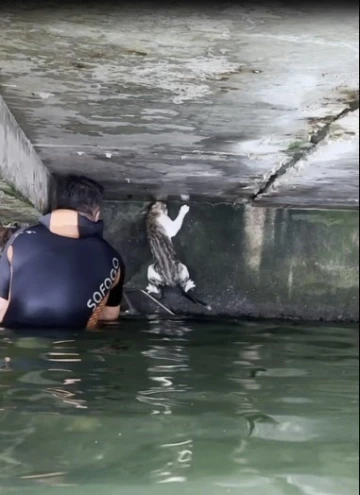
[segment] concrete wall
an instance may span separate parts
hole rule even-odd
[[[219,204],[198,203],[193,205],[183,228],[175,242],[178,253],[182,261],[187,264],[198,286],[197,294],[211,304],[213,309],[212,315],[237,317],[242,316],[269,318],[287,318],[334,321],[359,320],[359,211],[337,211],[269,209]],[[127,287],[130,299],[137,310],[142,313],[154,312],[157,307],[136,290],[146,287],[146,270],[151,258],[146,241],[144,221],[147,204],[130,202],[118,203],[108,203],[106,210],[107,236],[121,252],[127,265]],[[178,314],[204,314],[203,308],[194,306],[171,291],[167,294],[164,302]],[[169,207],[174,215],[179,205],[174,204]]]
[[[28,200],[40,211],[45,211],[48,209],[51,195],[51,177],[50,173],[40,160],[32,145],[19,126],[0,96],[0,176],[18,192]]]
[[[0,222],[8,223],[21,222],[30,223],[34,222],[38,217],[39,215],[35,208],[27,201],[20,197],[17,192],[0,178]]]

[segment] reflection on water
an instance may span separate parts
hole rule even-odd
[[[124,321],[119,329],[100,334],[28,336],[0,331],[0,494],[49,494],[71,495],[114,494],[175,494],[308,495],[353,495],[358,492],[358,330],[354,328],[314,328],[277,326],[273,324],[197,323],[155,320],[150,322]]]

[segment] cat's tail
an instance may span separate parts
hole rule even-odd
[[[197,297],[184,290],[184,288],[179,285],[178,287],[182,295],[189,300],[194,304],[201,305],[205,307],[206,307],[206,309],[210,311],[212,310],[211,306]]]

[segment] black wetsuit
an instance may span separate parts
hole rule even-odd
[[[107,299],[106,306],[111,307],[119,306],[121,301],[124,277],[124,265],[120,256],[102,237],[103,222],[92,222],[82,215],[76,215],[77,220],[78,238],[70,237],[63,233],[56,234],[52,225],[52,213],[42,218],[38,225],[18,231],[9,241],[0,260],[0,297],[9,301],[9,305],[2,322],[3,326],[9,328],[85,328],[97,307]],[[12,249],[12,256],[7,255]]]

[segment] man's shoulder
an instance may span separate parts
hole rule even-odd
[[[39,223],[40,224],[29,225],[23,226],[18,229],[12,236],[9,242],[13,243],[17,239],[21,237],[24,238],[24,236],[33,236],[41,232],[43,232],[47,230],[44,226]]]
[[[112,244],[102,237],[97,237],[99,243],[100,242],[102,244],[109,254],[109,256],[115,257],[118,258],[122,263],[122,259],[120,254]]]

